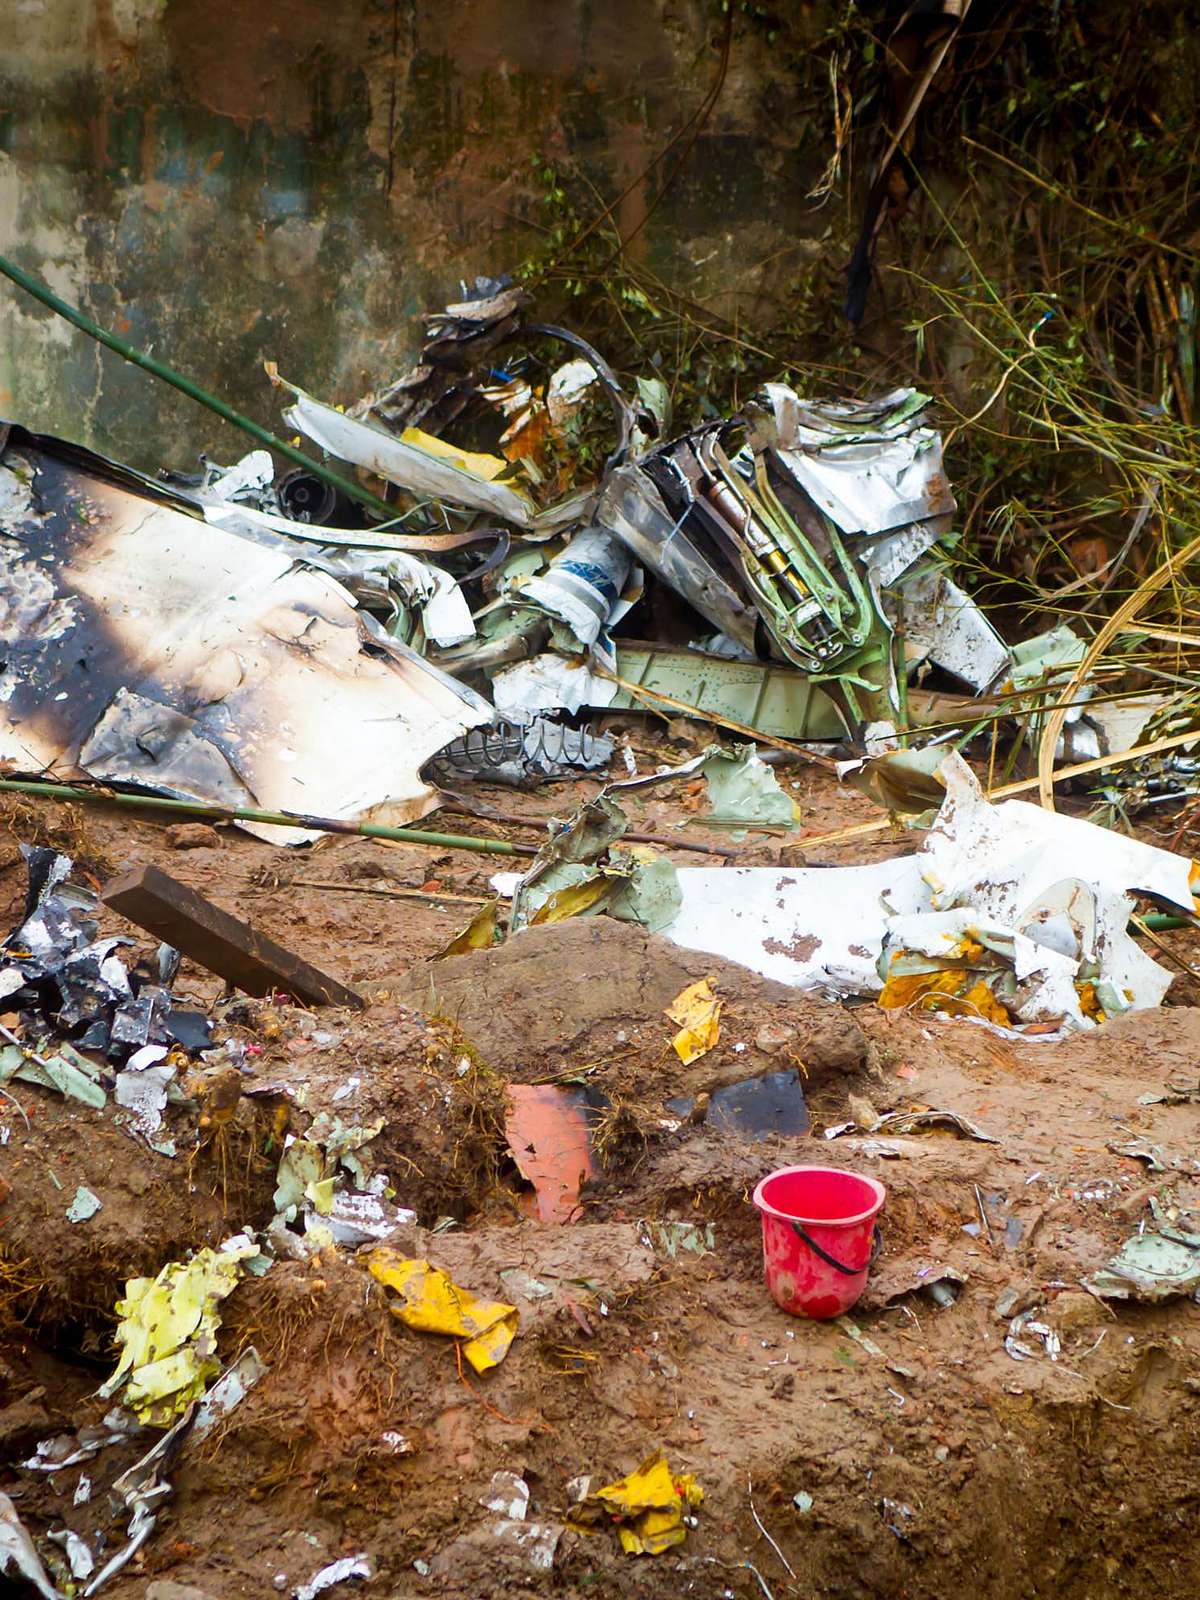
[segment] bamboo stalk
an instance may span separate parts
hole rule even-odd
[[[505,841],[281,811],[274,812],[244,807],[227,807],[154,795],[117,792],[112,790],[34,780],[4,779],[0,779],[0,791],[70,802],[114,805],[212,821],[246,821],[266,825],[297,828],[490,854],[536,856],[536,847]]]
[[[1111,640],[1179,570],[1200,553],[1200,538],[1196,538],[1169,556],[1107,620],[1098,632],[1074,670],[1063,698],[1069,701],[1076,693]],[[1066,709],[1054,710],[1045,723],[1039,746],[1037,783],[1040,805],[1054,811],[1054,756],[1066,717]]]
[[[314,459],[228,405],[184,375],[101,326],[83,312],[58,296],[43,282],[0,254],[0,272],[55,313],[126,360],[164,381],[295,464],[302,467],[359,503],[388,518],[394,517],[395,508],[357,483]]]

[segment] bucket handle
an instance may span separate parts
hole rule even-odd
[[[793,1219],[790,1224],[793,1231],[819,1259],[845,1276],[856,1277],[873,1266],[882,1250],[882,1234],[880,1226],[876,1224],[873,1229],[871,1253],[865,1267],[850,1268],[824,1250],[806,1231],[799,1221]]]

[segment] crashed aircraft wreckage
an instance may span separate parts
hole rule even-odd
[[[344,412],[267,373],[288,395],[284,419],[337,463],[326,467],[210,398],[209,404],[300,463],[277,475],[272,452],[259,448],[229,468],[148,478],[78,447],[8,424],[0,437],[0,547],[5,593],[0,756],[19,772],[129,786],[226,808],[265,839],[298,844],[335,822],[410,823],[438,805],[436,785],[481,775],[521,784],[607,767],[615,744],[586,718],[606,712],[683,712],[745,735],[791,742],[851,739],[868,752],[889,748],[912,724],[929,670],[961,689],[941,702],[966,733],[979,706],[1001,707],[1036,733],[1039,700],[1080,661],[1086,645],[1064,625],[1010,649],[947,570],[955,510],[926,396],[905,388],[871,401],[806,401],[784,384],[767,384],[738,415],[673,434],[666,386],[643,378],[628,395],[602,356],[570,331],[527,320],[529,295],[504,281],[479,279],[461,301],[430,317],[419,363],[385,390]],[[1090,705],[1086,684],[1068,713],[1061,748],[1071,759],[1130,747],[1166,705],[1162,696]],[[638,639],[638,616],[662,613],[674,606],[669,639]],[[53,308],[113,341],[40,286]],[[159,363],[136,356],[153,371],[196,392]],[[245,814],[295,816],[296,827]]]
[[[522,779],[604,764],[612,742],[583,736],[562,717],[684,690],[692,700],[760,713],[768,680],[777,705],[766,724],[795,739],[858,736],[902,724],[907,675],[932,661],[978,693],[1002,676],[1011,658],[990,624],[941,567],[954,509],[924,397],[903,389],[872,403],[807,404],[782,384],[769,385],[742,416],[666,440],[666,392],[647,382],[630,404],[603,358],[565,330],[521,324],[524,292],[483,279],[474,295],[429,320],[430,338],[414,371],[349,415],[292,388],[286,420],[395,501],[397,518],[378,526],[328,486],[293,469],[275,483],[267,451],[193,479],[150,480],[74,446],[9,425],[0,455],[6,653],[0,755],[22,771],[95,778],[223,804],[408,822],[437,803],[421,767],[441,751],[456,775],[472,770],[472,753]],[[688,604],[698,638],[687,652],[612,634],[644,596],[643,567]],[[617,443],[590,483],[562,465],[590,395],[613,413]],[[564,342],[576,353],[542,384],[494,365],[517,335]],[[507,423],[497,453],[463,449],[436,433],[480,416]],[[258,826],[265,836],[295,842],[311,833]],[[515,731],[497,742],[469,731],[496,727]]]

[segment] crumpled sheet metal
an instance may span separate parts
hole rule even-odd
[[[1012,1019],[1025,1023],[1059,1020],[1068,1028],[1088,1028],[1100,1014],[1159,1005],[1172,976],[1139,949],[1126,931],[1134,890],[1193,911],[1191,861],[1072,817],[1016,801],[990,805],[965,762],[950,753],[939,768],[947,796],[918,853],[873,866],[789,871],[770,868],[677,869],[682,906],[664,936],[685,948],[720,954],[779,981],[837,996],[879,993],[886,979],[901,971],[959,970],[1007,979],[997,991]]]
[[[73,1578],[85,1580],[91,1576],[95,1567],[95,1561],[90,1548],[86,1541],[69,1528],[50,1531],[46,1538],[62,1548]]]
[[[660,1450],[645,1459],[637,1469],[620,1480],[588,1493],[568,1513],[568,1520],[578,1527],[593,1527],[615,1521],[622,1548],[629,1555],[659,1555],[686,1539],[685,1512],[702,1504],[704,1492],[692,1474],[673,1474]]]
[[[25,1471],[58,1472],[92,1459],[110,1444],[122,1443],[138,1433],[142,1426],[129,1412],[120,1407],[112,1407],[98,1424],[84,1425],[75,1435],[63,1434],[40,1441],[33,1456],[19,1463]]]
[[[374,1575],[375,1567],[370,1557],[365,1553],[340,1558],[318,1570],[309,1581],[294,1588],[293,1592],[294,1600],[316,1600],[316,1595],[353,1579],[370,1580]]]
[[[754,654],[758,614],[740,593],[731,568],[719,568],[682,530],[683,518],[673,515],[653,481],[638,463],[627,463],[609,472],[596,512],[596,522],[614,532],[641,562],[686,599],[722,633]]]
[[[173,1034],[173,996],[168,988],[147,978],[144,969],[129,972],[116,951],[132,941],[116,937],[97,938],[96,897],[92,890],[69,880],[73,859],[48,847],[21,846],[29,875],[22,920],[0,946],[0,994],[11,1009],[20,1010],[27,1033],[44,1019],[59,1033],[70,1033],[82,1049],[104,1051],[110,1060],[141,1068],[166,1056]],[[0,1084],[17,1075],[99,1108],[106,1100],[102,1069],[61,1038],[53,1046],[42,1042],[36,1050],[11,1042],[0,1049]],[[163,1102],[176,1070],[171,1066],[157,1069]],[[117,1079],[135,1080],[138,1070]],[[118,1103],[131,1103],[118,1091]]]
[[[0,676],[0,755],[25,770],[86,774],[219,804],[404,823],[424,815],[435,803],[435,792],[418,777],[423,762],[463,732],[490,719],[488,704],[370,624],[335,579],[296,565],[294,546],[244,537],[111,482],[105,464],[52,442],[12,428],[1,479],[28,468],[32,480],[22,513],[6,518],[0,539],[0,642],[7,662]],[[249,830],[276,842],[300,842],[316,832],[249,825]]]
[[[388,1308],[407,1326],[417,1331],[439,1333],[464,1341],[461,1351],[476,1373],[483,1373],[502,1362],[517,1332],[519,1317],[518,1308],[502,1303],[478,1299],[454,1283],[447,1274],[423,1259],[406,1258],[384,1245],[369,1254],[368,1265],[371,1275],[399,1297]]]
[[[944,473],[940,435],[923,420],[928,397],[900,389],[870,402],[805,402],[785,385],[772,384],[744,409],[749,448],[739,448],[736,424],[702,427],[617,468],[607,478],[596,517],[740,649],[756,656],[765,626],[774,654],[813,674],[843,700],[851,722],[860,723],[872,698],[875,718],[901,712],[887,637],[901,624],[912,627],[909,668],[932,660],[979,691],[1000,676],[1009,664],[1008,650],[978,607],[944,575],[934,547],[949,534],[954,504]]]
[[[949,755],[940,769],[948,796],[924,843],[925,875],[940,906],[946,906],[971,889],[981,909],[999,921],[1011,922],[1021,909],[1069,878],[1110,885],[1122,892],[1137,890],[1192,913],[1195,909],[1192,884],[1193,865],[1187,858],[1102,827],[1024,801],[1008,800],[994,806],[985,800],[971,771],[959,757]]]
[[[404,551],[342,550],[324,546],[318,558],[306,554],[305,560],[330,573],[360,600],[365,596],[386,601],[394,591],[402,596],[407,609],[418,619],[423,638],[439,648],[453,648],[474,638],[476,630],[468,602],[457,581],[444,568],[429,564]]]
[[[338,459],[353,463],[406,490],[457,506],[483,511],[524,528],[532,527],[537,510],[525,492],[481,474],[481,459],[450,449],[432,437],[410,427],[398,437],[370,423],[356,419],[288,384],[296,399],[284,414],[286,422]],[[499,470],[508,466],[500,459]]]
[[[991,687],[1009,668],[1011,657],[1007,646],[975,601],[943,572],[922,570],[905,578],[900,587],[896,606],[902,619],[904,651],[910,667],[928,660],[981,694]]]
[[[943,1108],[930,1107],[922,1109],[893,1111],[879,1116],[865,1131],[869,1133],[879,1132],[902,1135],[918,1133],[927,1128],[946,1128],[964,1137],[987,1143],[1001,1143],[998,1137],[986,1132],[970,1119],[959,1113]]]
[[[113,1511],[130,1513],[126,1544],[114,1553],[83,1591],[84,1600],[88,1600],[127,1564],[155,1530],[159,1508],[173,1493],[173,1485],[163,1474],[179,1454],[185,1440],[201,1441],[232,1412],[267,1369],[253,1346],[248,1346],[196,1404],[189,1404],[178,1419],[141,1458],[113,1481],[108,1494]]]
[[[782,462],[823,512],[845,533],[882,533],[910,523],[952,515],[956,507],[944,472],[940,433],[922,420],[930,398],[911,388],[898,389],[869,402],[807,402],[784,384],[767,384],[764,391],[774,425],[775,442]]]
[[[503,716],[524,722],[541,711],[562,710],[575,714],[583,706],[602,709],[612,703],[619,690],[612,680],[596,676],[585,663],[550,652],[543,652],[502,669],[493,676],[491,687],[497,711]]]
[[[623,811],[610,797],[614,790],[628,785],[611,785],[587,802],[545,842],[526,873],[515,883],[508,933],[577,915],[604,912],[621,920],[637,921],[651,932],[659,932],[674,921],[681,903],[675,867],[669,860],[643,844],[617,849],[627,824]],[[651,775],[649,782],[660,781],[662,775]],[[694,768],[702,757],[688,766]]]
[[[156,1426],[168,1426],[199,1396],[221,1369],[216,1354],[216,1332],[220,1325],[219,1304],[243,1277],[243,1262],[259,1253],[258,1244],[244,1234],[227,1241],[217,1251],[204,1246],[185,1263],[170,1262],[154,1277],[128,1280],[124,1299],[116,1303],[120,1318],[116,1337],[123,1350],[117,1368],[98,1392],[106,1399],[124,1388],[123,1401],[141,1421]]]
[[[14,1503],[8,1495],[0,1492],[0,1577],[7,1574],[21,1577],[45,1600],[63,1600],[59,1590],[53,1585],[31,1537],[22,1523]]]
[[[470,375],[489,353],[517,329],[520,313],[532,300],[526,289],[510,283],[507,278],[477,277],[470,284],[462,283],[462,299],[424,317],[427,337],[416,365],[378,392],[364,397],[350,409],[354,417],[369,417],[395,433],[417,424],[437,433],[460,412],[471,391]]]
[[[719,1041],[722,1003],[713,990],[711,978],[705,978],[687,987],[676,996],[665,1014],[679,1029],[671,1042],[681,1063],[686,1066],[711,1051]]]
[[[799,827],[801,819],[800,808],[794,799],[784,791],[773,769],[761,760],[754,745],[737,744],[729,751],[716,747],[701,769],[706,780],[711,821],[720,824],[759,825],[790,829]]]
[[[546,651],[497,671],[490,683],[498,714],[522,720],[540,709],[578,713],[582,708],[647,711],[674,699],[679,716],[690,715],[680,706],[694,708],[698,720],[725,719],[764,735],[814,741],[840,739],[845,731],[832,702],[807,675],[778,664],[721,657],[698,650],[668,647],[617,639],[615,676],[600,675],[587,664]],[[615,680],[621,679],[630,686],[623,689]]]
[[[1157,1303],[1182,1294],[1200,1295],[1200,1249],[1159,1232],[1149,1231],[1130,1236],[1104,1266],[1082,1282],[1085,1289],[1102,1298]]]

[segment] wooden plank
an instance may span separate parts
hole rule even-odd
[[[280,990],[308,1003],[364,1008],[366,1002],[360,994],[303,960],[239,918],[223,910],[202,895],[151,864],[137,868],[109,882],[102,893],[103,902],[141,928],[178,949],[185,956],[249,994],[264,995]]]

